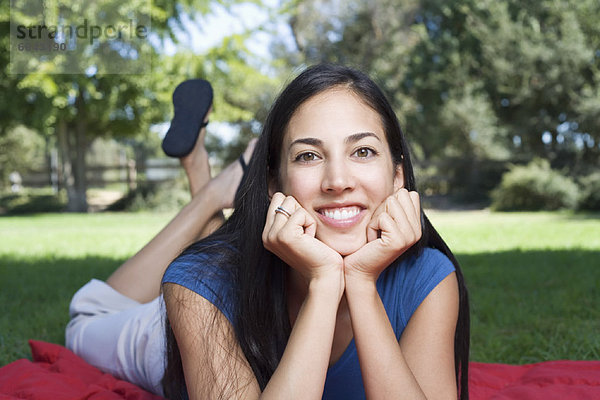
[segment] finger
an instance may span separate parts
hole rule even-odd
[[[378,220],[380,228],[381,234],[380,238],[383,243],[387,243],[393,240],[397,240],[405,237],[402,227],[390,214],[384,213],[379,216]]]
[[[370,242],[378,238],[379,236],[380,227],[379,218],[381,214],[386,212],[386,207],[385,201],[377,207],[370,220],[367,226],[367,242]]]
[[[390,241],[399,243],[403,241],[408,242],[414,242],[421,236],[419,220],[414,216],[413,204],[410,200],[410,196],[405,192],[398,195],[391,196],[386,201],[386,207],[387,211],[386,215],[392,219],[393,224],[386,224],[380,223],[381,231],[381,237],[391,243]]]
[[[411,215],[413,214],[412,210],[408,210],[406,208],[406,201],[401,193],[397,193],[386,200],[386,210],[388,214],[392,217],[397,224],[401,226],[406,225],[411,223]],[[412,203],[409,201],[411,209],[412,209]]]
[[[316,221],[308,213],[303,207],[298,207],[292,215],[282,227],[279,231],[279,235],[282,235],[283,237],[300,236],[306,234],[314,237],[316,230]]]
[[[417,217],[419,236],[419,238],[422,234],[422,232],[423,220],[419,194],[415,191],[410,191],[409,194],[413,203]]]
[[[272,198],[267,212],[265,224],[263,231],[263,243],[266,237],[266,236],[270,231],[274,222],[276,216],[275,209],[281,205],[285,199],[285,195],[280,192],[276,192]]]
[[[289,216],[281,212],[276,212],[277,207],[275,207],[273,211],[274,217],[273,223],[270,230],[270,234],[277,235],[277,233],[289,220],[294,214],[297,209],[301,208],[299,204],[293,196],[286,196],[282,202],[278,207],[280,207],[287,211],[291,215]]]
[[[420,220],[420,205],[419,194],[415,191],[406,191],[404,195],[404,197],[408,200],[407,203],[407,208],[410,204],[410,210],[414,210],[414,214],[415,220]]]
[[[417,207],[415,207],[415,203],[413,199],[413,195],[410,193],[415,193],[418,200],[418,194],[415,192],[408,192],[407,190],[403,190],[398,192],[395,197],[399,202],[401,206],[404,210],[407,218],[412,227],[420,227],[420,206],[417,200]]]
[[[420,215],[421,217],[421,212],[420,197],[417,191],[410,191],[409,194],[417,215],[420,223],[421,220]]]
[[[401,195],[401,200],[406,212],[410,219],[410,224],[416,236],[419,237],[422,235],[421,213],[419,196],[417,192],[413,191]]]

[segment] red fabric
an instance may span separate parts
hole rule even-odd
[[[600,399],[600,361],[548,361],[541,363],[522,365],[491,364],[470,362],[469,384],[470,400],[572,400]]]
[[[128,382],[116,379],[112,375],[104,373],[88,364],[69,350],[60,345],[32,340],[28,342],[32,350],[33,362],[25,359],[19,360],[0,368],[0,400],[26,399],[37,400],[116,400],[120,399],[133,400],[159,400],[163,397],[154,395]]]
[[[120,380],[93,367],[64,347],[54,344],[37,341],[30,341],[34,362],[22,359],[0,368],[0,400],[28,399],[35,400],[116,400],[120,399],[133,400],[159,400],[163,398],[145,391],[130,383]],[[600,361],[549,361],[535,364],[516,365],[480,363],[470,362],[469,387],[471,400],[571,400],[600,399]]]

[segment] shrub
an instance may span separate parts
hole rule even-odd
[[[138,183],[137,189],[128,193],[127,195],[108,207],[106,211],[145,211],[149,210],[158,211],[168,211],[179,210],[189,202],[190,198],[189,192],[177,181],[169,181],[161,183],[143,182]]]
[[[25,189],[18,193],[12,193],[0,195],[0,215],[9,215],[28,214],[50,212],[59,212],[64,210],[66,206],[66,192],[55,193],[50,189]]]
[[[491,192],[492,209],[502,211],[520,211],[553,210],[564,208],[576,208],[578,196],[578,187],[572,180],[564,176],[557,171],[551,169],[548,161],[537,159],[524,166],[514,166],[502,176],[501,184]]]
[[[581,190],[579,199],[578,208],[582,210],[600,211],[600,172],[597,172],[582,178],[579,181]]]

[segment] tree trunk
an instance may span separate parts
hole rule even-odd
[[[78,111],[78,118],[73,132],[75,136],[75,155],[73,161],[75,169],[74,173],[75,181],[75,197],[76,207],[78,212],[87,212],[88,210],[87,195],[87,167],[85,159],[88,146],[85,129],[85,121]]]
[[[75,129],[63,120],[59,120],[57,124],[57,132],[60,157],[62,166],[61,170],[62,186],[67,190],[67,212],[87,212],[88,206],[86,194],[87,186],[85,156],[87,149],[84,127],[82,123],[77,123]]]
[[[68,137],[68,130],[66,121],[60,119],[57,123],[56,130],[58,141],[58,145],[61,164],[61,174],[62,186],[66,189],[68,201],[67,206],[67,211],[73,212],[76,211],[74,202],[75,194],[74,178],[72,168],[70,153],[70,149]]]

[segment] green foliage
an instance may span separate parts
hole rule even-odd
[[[177,32],[183,30],[182,19],[184,15],[209,14],[217,3],[224,8],[237,4],[238,0],[211,1],[207,0],[185,0],[180,2],[136,0],[125,5],[114,0],[102,0],[84,8],[80,1],[65,2],[61,0],[42,5],[49,8],[41,14],[48,24],[61,20],[61,25],[78,24],[85,20],[107,26],[110,22],[128,18],[132,12],[152,16],[152,32],[157,40],[143,40],[132,45],[137,55],[131,58],[132,51],[127,43],[117,43],[111,46],[91,46],[74,58],[66,54],[55,54],[50,57],[36,57],[28,67],[31,73],[20,75],[10,75],[10,34],[0,38],[0,46],[6,50],[0,53],[0,88],[4,94],[0,100],[0,131],[5,131],[6,127],[21,123],[50,138],[50,144],[58,146],[61,164],[68,165],[63,175],[69,198],[69,209],[83,211],[85,207],[86,169],[85,153],[96,138],[143,138],[147,136],[152,125],[169,120],[172,115],[171,96],[176,85],[185,79],[202,77],[213,82],[215,90],[214,113],[212,119],[234,123],[249,123],[271,98],[264,93],[272,93],[278,84],[264,73],[265,65],[253,59],[245,44],[248,34],[235,34],[225,38],[221,44],[204,55],[197,55],[182,47],[172,57],[161,53],[157,42],[168,38],[177,44]],[[16,12],[9,13],[9,2],[3,2],[0,11],[0,24],[9,32],[9,16],[21,22],[40,23],[27,14],[28,8],[15,3]],[[131,74],[127,67],[132,65],[148,67],[145,74]],[[63,4],[64,12],[59,19],[52,13],[58,4]],[[117,65],[122,66],[111,74],[104,73]],[[37,67],[31,72],[33,63]]]
[[[600,211],[600,172],[597,172],[582,178],[579,180],[581,191],[578,206],[579,209],[584,210],[589,210]]]
[[[36,132],[23,126],[17,126],[10,129],[6,135],[0,135],[0,147],[2,150],[0,153],[0,187],[7,187],[9,184],[8,175],[14,171],[18,172],[22,175],[28,170],[41,167],[44,161],[45,142]]]
[[[6,215],[29,214],[51,212],[59,212],[64,210],[66,206],[66,196],[64,192],[56,194],[50,189],[25,189],[18,193],[5,194],[0,196],[0,215]]]
[[[595,168],[600,155],[600,84],[600,25],[594,22],[600,17],[600,2],[593,0],[542,0],[534,2],[511,0],[409,0],[352,0],[345,2],[310,0],[299,2],[289,0],[292,31],[298,47],[298,53],[288,57],[291,64],[325,61],[340,62],[360,67],[379,82],[390,98],[418,161],[424,163],[448,162],[448,168],[440,169],[442,182],[464,173],[458,166],[447,161],[459,156],[468,159],[517,162],[535,157],[547,159],[574,176],[589,167]],[[467,194],[472,188],[458,180],[450,186]],[[542,142],[542,134],[552,139],[550,143]]]
[[[507,167],[505,162],[492,160],[484,158],[452,157],[446,157],[435,163],[415,163],[415,172],[418,192],[426,196],[445,196],[456,202],[485,205],[489,203],[489,192],[496,187]]]
[[[502,176],[501,184],[492,192],[492,209],[501,211],[522,210],[554,210],[562,208],[574,208],[578,199],[578,187],[572,180],[552,169],[546,160],[535,160],[524,166],[514,166]]]

